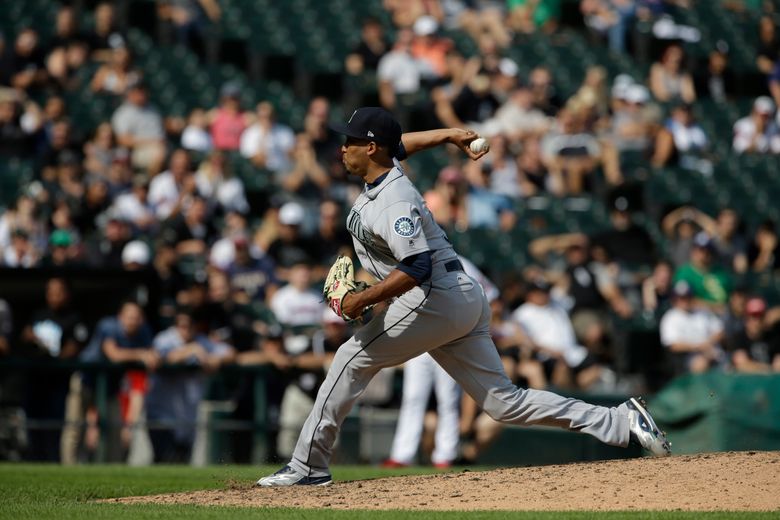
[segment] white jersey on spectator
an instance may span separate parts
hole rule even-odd
[[[570,318],[563,309],[554,304],[541,306],[530,303],[524,303],[512,315],[513,320],[520,324],[533,342],[538,345],[562,353],[567,364],[571,367],[576,367],[587,357],[587,349],[577,344],[575,333]]]
[[[660,335],[662,344],[667,348],[676,343],[683,343],[694,344],[704,342],[723,330],[723,324],[717,316],[708,310],[695,310],[691,312],[687,312],[681,309],[672,308],[663,315],[660,324]]]
[[[312,290],[300,291],[291,285],[288,285],[275,292],[271,300],[270,305],[271,309],[279,322],[283,325],[290,326],[299,326],[312,325],[320,323],[325,305],[322,300],[322,295]]]

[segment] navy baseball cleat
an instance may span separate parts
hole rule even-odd
[[[312,477],[301,475],[288,465],[274,473],[266,477],[260,479],[256,482],[256,486],[265,487],[280,487],[298,485],[325,486],[332,484],[332,478],[330,475],[318,477]]]
[[[626,403],[629,410],[629,419],[630,439],[649,451],[655,456],[671,456],[671,444],[666,437],[665,433],[659,430],[656,424],[647,409],[643,398],[630,398]]]

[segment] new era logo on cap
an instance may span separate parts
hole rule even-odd
[[[373,132],[369,130],[367,133],[368,138],[369,137],[373,137],[371,138],[375,137],[374,133]]]

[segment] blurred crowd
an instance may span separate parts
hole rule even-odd
[[[34,173],[0,212],[0,266],[6,269],[43,269],[53,273],[35,311],[14,317],[14,302],[0,299],[0,357],[135,363],[135,368],[109,384],[119,403],[115,446],[130,448],[134,425],[143,418],[159,427],[150,432],[156,461],[184,461],[191,455],[198,405],[207,389],[204,376],[225,366],[266,365],[273,367],[268,398],[276,405],[279,454],[287,454],[330,357],[351,329],[326,311],[318,286],[336,255],[352,251],[343,215],[363,187],[347,175],[340,160],[340,139],[326,127],[337,100],[318,97],[309,100],[303,121],[281,121],[271,100],[244,107],[239,85],[225,82],[215,106],[196,108],[184,117],[166,113],[151,102],[147,72],[137,65],[113,2],[96,4],[87,27],[75,7],[60,5],[50,39],[28,26],[0,35],[0,161],[32,160]],[[626,154],[638,156],[648,168],[673,167],[691,176],[712,177],[714,164],[723,157],[695,115],[696,101],[729,102],[739,95],[727,43],[719,41],[698,64],[686,50],[700,42],[699,29],[681,24],[674,14],[690,9],[694,0],[472,0],[384,0],[392,31],[377,18],[362,21],[359,44],[344,59],[345,77],[371,77],[377,88],[369,94],[344,91],[352,102],[377,103],[392,111],[407,130],[466,126],[489,138],[492,152],[474,163],[455,153],[423,196],[437,221],[451,234],[483,229],[507,232],[526,225],[517,211],[530,196],[604,198],[609,209],[609,222],[601,232],[541,236],[528,244],[531,261],[508,273],[480,265],[499,288],[493,302],[495,339],[510,376],[522,385],[611,392],[632,391],[646,383],[631,381],[633,346],[623,332],[628,322],[652,323],[668,357],[667,376],[717,368],[749,372],[780,371],[780,310],[741,282],[749,273],[771,273],[780,268],[780,245],[774,221],[749,229],[732,208],[710,215],[691,205],[668,209],[659,225],[664,237],[652,237],[641,223],[648,217],[623,190],[627,181]],[[72,462],[99,446],[94,378],[87,374],[62,374],[15,389],[6,380],[0,399],[17,404],[1,411],[5,424],[65,418],[65,429],[34,430],[28,440],[34,457]],[[564,9],[577,9],[589,40],[647,65],[647,77],[611,76],[603,65],[589,67],[574,94],[565,99],[556,89],[558,70],[542,64],[526,72],[508,56],[514,41],[559,33]],[[733,154],[780,154],[780,40],[774,3],[731,0],[723,3],[736,17],[748,14],[758,19],[755,71],[763,79],[749,111],[733,123]],[[153,309],[132,294],[118,296],[100,320],[85,320],[67,273],[87,269],[113,269],[150,275],[158,296]],[[175,45],[202,47],[207,27],[222,15],[217,1],[159,1],[157,16],[172,25]],[[111,118],[84,132],[68,99],[82,88],[117,104]],[[235,418],[251,418],[247,385],[231,382]],[[448,36],[454,31],[466,32],[478,51],[465,56]],[[249,167],[264,189],[261,199],[236,169]],[[476,412],[461,422],[461,434],[475,436]],[[202,370],[158,370],[178,364]]]

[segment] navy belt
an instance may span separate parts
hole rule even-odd
[[[457,259],[446,262],[444,265],[445,270],[448,272],[464,271],[463,267],[460,261],[460,260]]]

